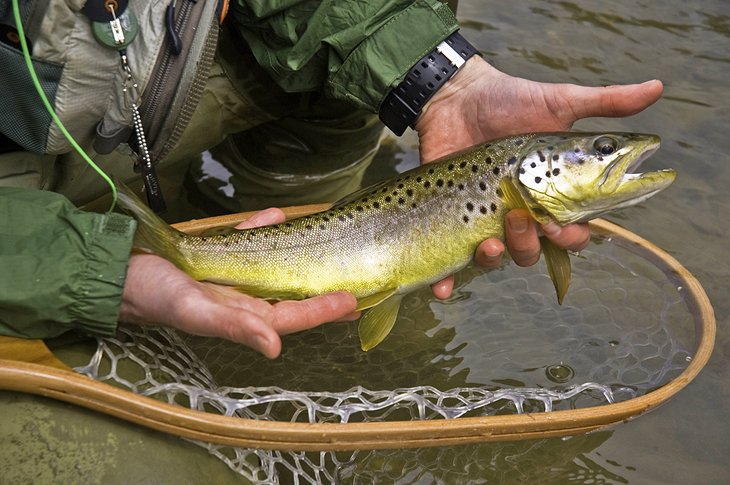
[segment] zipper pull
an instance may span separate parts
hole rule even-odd
[[[161,213],[166,211],[166,206],[158,177],[148,149],[141,117],[137,103],[137,84],[132,75],[127,58],[126,50],[119,50],[122,65],[127,77],[125,81],[123,91],[132,98],[130,108],[132,115],[133,129],[137,138],[138,150],[138,161],[134,167],[135,171],[141,172],[147,197],[148,204],[155,213]]]
[[[176,0],[172,0],[174,1],[166,8],[165,21],[168,38],[170,42],[170,48],[173,54],[176,56],[180,54],[182,50],[182,41],[176,29],[175,22],[176,18],[175,13],[175,8]]]

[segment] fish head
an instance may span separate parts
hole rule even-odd
[[[522,189],[537,206],[545,211],[561,225],[589,220],[609,211],[633,205],[645,200],[669,186],[676,177],[676,171],[669,169],[640,173],[635,172],[641,163],[658,149],[661,140],[658,136],[649,134],[617,133],[562,133],[538,135],[525,147],[529,154],[521,158],[516,175]]]

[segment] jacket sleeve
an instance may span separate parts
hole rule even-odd
[[[372,112],[376,112],[388,91],[402,81],[410,68],[441,41],[459,28],[456,19],[448,6],[437,0],[323,0],[237,0],[228,21],[233,22],[252,50],[258,62],[286,92],[317,91],[336,99],[346,99]]]
[[[115,332],[127,265],[136,224],[132,218],[118,214],[98,214],[78,210],[64,197],[56,193],[20,188],[0,187],[0,334],[33,338],[53,337],[73,328],[99,335],[109,335]]]

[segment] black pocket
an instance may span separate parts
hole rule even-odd
[[[0,42],[0,132],[26,150],[36,153],[45,153],[51,118],[34,86],[21,52]],[[63,72],[63,65],[40,60],[32,59],[32,63],[46,97],[53,107],[58,85]]]

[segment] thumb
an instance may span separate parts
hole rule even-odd
[[[570,107],[575,116],[576,120],[591,117],[621,117],[636,114],[656,102],[661,96],[663,89],[661,81],[653,80],[640,84],[606,86],[608,87],[588,87],[573,85],[568,89],[566,93]]]

